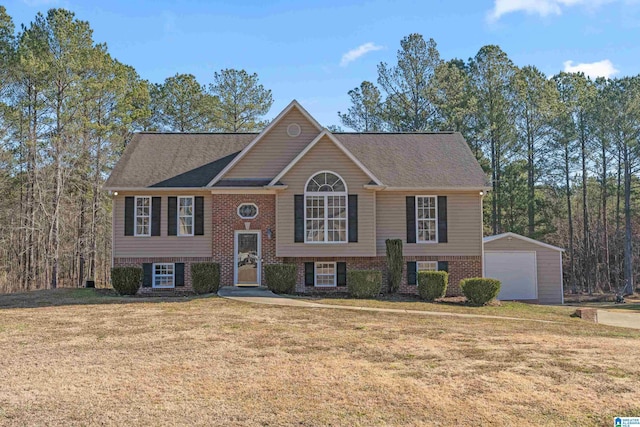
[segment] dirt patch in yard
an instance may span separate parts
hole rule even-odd
[[[639,332],[588,324],[576,319],[560,324],[442,317],[421,317],[416,315],[283,307],[245,304],[218,298],[196,298],[175,300],[135,299],[135,303],[119,303],[115,297],[81,294],[86,303],[70,304],[74,296],[51,293],[37,298],[51,300],[50,306],[26,304],[0,309],[0,425],[227,425],[231,426],[322,425],[519,425],[610,425],[614,416],[640,414],[637,391],[640,387],[640,345]],[[68,302],[55,304],[55,298],[63,298]]]

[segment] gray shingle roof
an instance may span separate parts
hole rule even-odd
[[[445,133],[334,133],[335,137],[350,151],[386,186],[412,188],[450,188],[455,187],[482,188],[487,186],[487,178],[460,133]],[[173,133],[139,133],[134,136],[105,184],[105,188],[182,187],[204,187],[245,147],[257,136],[253,133],[236,134],[197,133],[193,134]],[[241,180],[221,180],[216,186],[264,186],[274,177],[247,177]]]
[[[456,132],[441,132],[439,133],[335,133],[336,138],[378,178],[384,185],[392,187],[446,188],[455,187],[480,188],[488,186],[487,178],[462,135]]]
[[[255,138],[257,134],[163,133],[137,133],[133,137],[105,184],[105,188],[179,187],[204,187],[246,146]]]

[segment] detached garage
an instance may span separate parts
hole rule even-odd
[[[484,277],[495,278],[502,282],[501,289],[497,299],[504,300],[522,300],[547,304],[563,304],[562,254],[563,249],[510,232],[484,238]]]

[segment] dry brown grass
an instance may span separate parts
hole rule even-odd
[[[640,364],[640,332],[594,325],[573,318],[559,323],[475,319],[253,305],[214,298],[191,298],[169,301],[158,299],[121,299],[96,295],[91,291],[60,291],[0,298],[0,305],[17,307],[0,309],[0,425],[368,425],[518,425],[526,421],[531,425],[610,425],[614,415],[639,415]],[[46,301],[54,306],[41,307]]]

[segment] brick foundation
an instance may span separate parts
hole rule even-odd
[[[151,287],[141,287],[138,293],[141,294],[149,293],[166,295],[193,291],[191,277],[191,263],[208,262],[212,262],[214,259],[207,257],[161,257],[141,258],[114,258],[114,267],[127,267],[125,266],[141,267],[145,263],[184,263],[185,267],[184,271],[185,277],[185,286],[177,287],[174,289],[167,289],[165,288],[159,289]]]
[[[283,262],[297,265],[297,278],[296,291],[304,293],[324,293],[347,292],[347,287],[324,287],[320,288],[304,285],[304,263],[320,261],[337,262],[347,262],[347,272],[351,269],[362,270],[380,270],[383,274],[383,291],[387,291],[387,272],[386,257],[365,257],[331,258],[324,257],[312,258],[298,258],[288,257],[283,259]],[[447,288],[447,296],[458,296],[462,294],[458,283],[465,278],[482,276],[482,266],[481,257],[444,256],[440,257],[428,256],[430,257],[404,257],[404,263],[402,280],[399,292],[407,294],[417,294],[417,286],[407,284],[406,261],[449,261],[449,284]]]
[[[275,194],[212,194],[212,252],[211,257],[156,257],[114,258],[114,266],[140,266],[144,263],[173,262],[185,262],[185,286],[177,288],[173,293],[188,292],[192,290],[190,266],[196,262],[215,262],[220,264],[221,276],[220,286],[234,286],[235,231],[256,230],[260,232],[262,266],[270,264],[290,263],[298,266],[296,291],[303,293],[324,293],[347,292],[347,287],[331,287],[323,288],[304,285],[304,263],[314,261],[347,262],[347,270],[380,270],[383,275],[383,291],[387,291],[387,274],[386,257],[352,257],[340,258],[334,257],[304,258],[290,257],[280,258],[276,257],[276,219]],[[429,256],[417,257],[405,257],[400,293],[417,294],[417,286],[407,284],[406,261],[447,261],[449,265],[449,283],[447,296],[456,296],[461,294],[459,286],[460,279],[482,276],[482,261],[480,256]],[[237,213],[238,206],[243,203],[252,203],[258,205],[258,215],[253,219],[241,219]],[[165,289],[141,288],[140,293],[150,293],[157,294],[171,292]],[[264,279],[264,267],[260,275]]]

